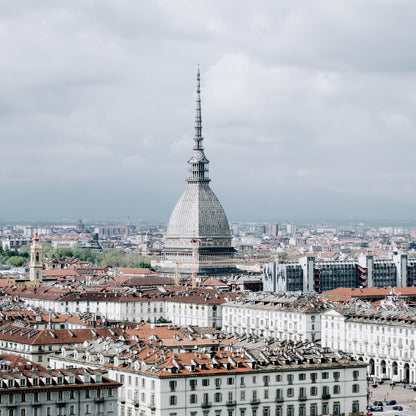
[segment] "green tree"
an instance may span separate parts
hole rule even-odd
[[[7,259],[6,264],[9,265],[16,267],[18,267],[22,266],[26,262],[24,258],[19,256],[12,256]]]

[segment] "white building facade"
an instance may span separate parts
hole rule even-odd
[[[333,354],[325,349],[318,350],[311,344],[304,344],[305,349],[279,344],[276,348],[277,354],[273,353],[273,345],[268,354],[259,351],[238,349],[174,354],[162,351],[139,351],[135,359],[109,358],[110,363],[106,365],[111,345],[105,354],[90,354],[86,352],[65,350],[62,355],[51,359],[51,365],[101,367],[105,365],[111,377],[124,384],[119,393],[119,416],[210,416],[274,416],[363,415],[367,401],[366,364]],[[123,356],[121,349],[117,352]]]
[[[391,311],[371,308],[367,310],[335,309],[329,310],[322,315],[322,346],[337,350],[342,350],[363,361],[368,363],[368,374],[383,378],[389,378],[395,381],[408,381],[412,383],[416,383],[416,317],[413,311]]]
[[[321,312],[327,307],[323,303],[316,299],[299,296],[263,296],[261,295],[229,302],[223,305],[223,331],[230,334],[263,336],[267,338],[297,340],[308,340],[315,341],[320,339],[321,323]]]

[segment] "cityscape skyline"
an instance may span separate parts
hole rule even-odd
[[[415,32],[411,19],[416,6],[406,3],[341,2],[324,8],[305,2],[295,5],[286,2],[236,5],[148,2],[138,5],[130,1],[97,6],[76,1],[65,5],[47,2],[35,7],[29,2],[2,5],[0,20],[7,34],[2,41],[0,129],[3,150],[0,155],[2,197],[10,202],[2,206],[0,221],[71,218],[131,218],[137,221],[166,223],[187,179],[186,162],[193,135],[194,74],[199,61],[201,68],[206,152],[211,164],[212,185],[231,221],[293,222],[303,219],[335,221],[415,221],[416,199],[412,197],[416,172],[412,158],[415,149],[414,60],[408,53]]]

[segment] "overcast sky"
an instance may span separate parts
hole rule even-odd
[[[135,220],[166,221],[186,184],[187,162],[192,150],[196,75],[198,62],[201,70],[203,131],[206,154],[210,162],[211,185],[224,207],[230,220],[290,221],[303,218],[328,219],[391,219],[416,220],[416,99],[416,1],[388,0],[301,1],[203,0],[76,0],[66,1],[19,0],[0,2],[0,179],[1,191],[0,220],[18,219],[130,217]]]

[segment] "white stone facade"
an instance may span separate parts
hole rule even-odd
[[[300,297],[269,296],[265,297],[260,296],[251,298],[228,302],[223,305],[223,331],[230,334],[263,336],[267,338],[286,339],[297,341],[298,340],[308,340],[315,341],[320,338],[321,324],[320,308],[323,306],[317,301],[307,301]]]
[[[322,315],[322,346],[344,351],[369,364],[368,374],[383,378],[388,378],[394,381],[408,380],[411,384],[416,382],[416,319],[414,313],[394,312],[372,310],[371,314],[363,312],[359,312],[348,314],[339,310],[330,310]]]
[[[163,370],[163,361],[167,357],[162,355],[159,364],[147,362],[132,362],[128,365],[120,366],[121,362],[116,356],[113,365],[105,365],[110,377],[122,383],[119,393],[119,416],[180,416],[184,415],[197,416],[274,416],[363,415],[367,401],[366,367],[363,363],[334,358],[326,360],[324,358],[316,360],[316,355],[312,354],[305,360],[305,356],[300,364],[295,360],[282,365],[257,365],[257,359],[250,358],[250,354],[242,354],[249,359],[250,366],[238,367],[235,361],[239,359],[239,354],[232,356],[228,353],[196,353],[175,354],[172,366]],[[86,354],[85,358],[65,350],[62,356],[51,358],[51,366],[87,366],[93,368],[102,368],[105,360]],[[201,365],[200,359],[206,363],[202,374],[194,368]],[[227,361],[220,363],[221,358]]]

